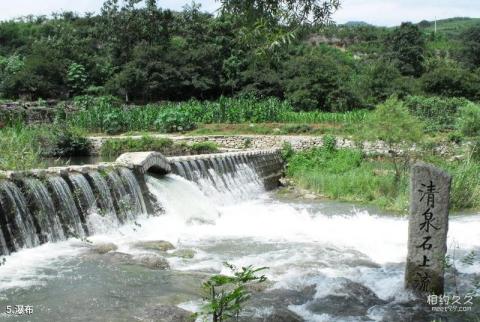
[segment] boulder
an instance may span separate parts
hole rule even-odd
[[[168,261],[164,258],[160,256],[156,255],[141,255],[143,256],[135,257],[133,258],[135,262],[135,263],[153,270],[166,270],[170,268]]]
[[[170,242],[161,240],[157,240],[159,241],[141,241],[134,244],[135,247],[140,248],[147,250],[154,250],[164,252],[175,249],[175,247]]]
[[[189,249],[179,249],[170,254],[171,256],[176,257],[187,259],[192,259],[195,255],[196,254],[195,250]]]
[[[327,314],[335,316],[363,316],[367,314],[368,309],[376,305],[386,304],[386,302],[377,297],[375,293],[367,287],[361,284],[345,279],[344,283],[340,283],[333,293],[324,297],[315,299],[306,306],[308,310],[316,314]]]
[[[193,321],[191,317],[193,313],[173,305],[160,305],[149,309],[146,311],[144,316],[140,318],[140,321],[149,322],[189,322]]]
[[[99,244],[94,244],[92,247],[92,251],[93,251],[99,254],[105,254],[112,251],[116,251],[118,248],[115,244],[111,243],[97,243]]]

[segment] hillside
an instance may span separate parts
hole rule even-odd
[[[480,18],[455,17],[455,18],[442,19],[437,21],[437,32],[441,33],[446,36],[451,37],[455,37],[462,33],[465,30],[475,25],[480,24]],[[417,25],[421,28],[426,32],[429,33],[434,31],[435,25],[434,21],[422,21]]]

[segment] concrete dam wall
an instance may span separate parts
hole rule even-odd
[[[146,182],[146,176],[161,176],[172,173],[194,182],[206,180],[219,189],[227,189],[244,184],[250,180],[260,181],[266,190],[277,187],[283,171],[283,162],[278,150],[261,150],[257,151],[234,152],[195,156],[166,158],[157,152],[147,152],[127,153],[118,158],[116,162],[81,166],[55,167],[46,169],[15,172],[2,172],[0,182],[0,255],[8,255],[23,248],[30,248],[49,242],[55,242],[74,237],[82,239],[99,232],[96,223],[101,222],[114,227],[130,222],[141,216],[156,216],[161,214],[161,203],[149,192]]]

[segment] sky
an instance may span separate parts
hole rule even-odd
[[[418,22],[422,20],[430,20],[454,17],[480,17],[480,0],[342,0],[342,8],[336,12],[333,18],[338,23],[344,23],[350,21],[364,21],[371,24],[383,26],[393,26],[405,21]],[[104,0],[0,0],[0,21],[31,14],[36,15],[47,15],[53,12],[70,11],[81,13],[88,12],[99,12]],[[181,10],[185,3],[192,3],[188,0],[158,0],[158,4],[163,8],[169,8],[173,10]],[[214,12],[218,7],[218,3],[214,0],[197,0],[196,2],[202,4],[203,11]]]

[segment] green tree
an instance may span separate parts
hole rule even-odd
[[[408,108],[397,97],[392,97],[383,103],[378,105],[367,121],[362,126],[361,132],[364,139],[369,140],[382,140],[387,146],[389,155],[393,164],[394,164],[396,181],[399,182],[402,176],[408,167],[409,161],[409,154],[398,151],[399,146],[403,143],[411,144],[419,141],[423,134],[422,128],[424,127],[420,121],[409,113]]]
[[[285,98],[288,99],[297,110],[308,110],[343,111],[351,109],[359,105],[358,99],[350,86],[350,75],[353,71],[350,59],[342,54],[339,50],[326,47],[319,47],[315,48],[307,48],[286,61],[283,65],[284,73],[283,80],[285,91]]]
[[[453,63],[445,63],[434,67],[422,75],[421,82],[423,90],[427,93],[447,97],[464,97],[473,100],[480,98],[479,92],[480,90],[480,76],[473,72],[460,66],[459,64]]]
[[[82,65],[77,63],[73,63],[68,67],[67,76],[67,81],[72,92],[72,94],[76,95],[82,93],[85,89],[87,85],[87,77],[85,67]]]
[[[417,77],[421,75],[423,71],[423,64],[425,52],[425,41],[424,36],[418,27],[410,23],[402,23],[400,27],[395,29],[389,36],[387,40],[388,56],[403,75],[413,76]]]
[[[462,48],[460,58],[462,60],[472,67],[476,67],[480,68],[480,24],[470,28],[462,33],[460,37],[462,41]]]

